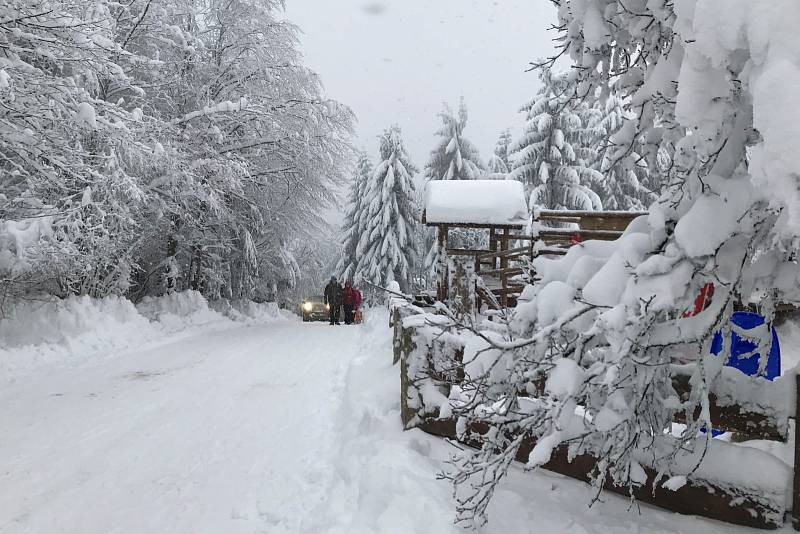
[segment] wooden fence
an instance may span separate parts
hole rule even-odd
[[[687,484],[676,490],[663,488],[655,470],[644,465],[648,481],[634,492],[637,499],[678,513],[703,516],[735,524],[765,529],[779,528],[785,522],[787,486],[792,488],[792,520],[795,530],[800,530],[800,470],[790,468],[764,451],[712,440],[718,448],[736,447],[745,465],[750,457],[773,469],[774,484],[767,489],[741,476],[733,476],[743,465],[730,465],[730,479],[704,475],[702,469],[688,477]],[[439,397],[447,397],[451,387],[464,378],[460,366],[464,352],[463,337],[439,333],[431,338],[430,317],[418,308],[399,306],[393,310],[394,360],[400,362],[401,382],[401,415],[405,428],[418,428],[430,434],[457,440],[455,419],[440,419],[436,403],[427,402],[432,390],[438,391]],[[726,368],[721,376],[711,384],[710,411],[714,427],[736,432],[748,438],[788,442],[791,420],[798,411],[796,392],[800,378],[794,375],[781,377],[772,383],[764,379],[747,377],[736,369]],[[570,459],[565,446],[554,451],[550,461],[542,467],[586,482],[598,459],[586,453]],[[672,367],[673,387],[679,395],[686,397],[689,392],[689,378],[694,370],[691,366],[677,365]],[[517,461],[525,462],[536,441],[528,438],[517,455]],[[795,466],[800,466],[800,436],[794,426]],[[629,496],[629,488],[605,485],[607,490]],[[481,434],[489,430],[476,425],[471,431]]]
[[[448,250],[448,254],[474,257],[475,273],[482,278],[483,284],[476,291],[480,301],[490,304],[497,302],[501,308],[513,306],[525,285],[514,278],[526,273],[526,263],[538,256],[564,255],[570,247],[586,240],[614,240],[621,236],[632,220],[646,213],[640,212],[607,212],[540,210],[535,212],[533,232],[529,235],[508,228],[490,233],[489,251]]]

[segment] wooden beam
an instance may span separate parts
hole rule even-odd
[[[491,292],[497,295],[509,295],[520,292],[524,289],[525,285],[523,284],[510,284],[506,289],[501,288],[491,289]]]
[[[502,254],[508,250],[508,237],[510,233],[509,229],[503,229],[503,237],[500,244],[500,271],[503,272],[508,268],[509,262],[507,254]],[[501,274],[500,276],[502,291],[500,295],[500,303],[503,308],[508,308],[508,295],[507,291],[508,285],[508,276]]]
[[[648,212],[634,211],[589,211],[567,210],[539,210],[536,214],[538,219],[552,217],[565,217],[582,218],[586,217],[607,218],[616,218],[633,219],[640,216],[649,214]]]
[[[490,252],[491,251],[485,250],[466,249],[452,248],[447,248],[446,251],[447,255],[454,256],[481,256]]]
[[[537,231],[539,239],[556,238],[578,236],[583,240],[592,238],[601,240],[606,239],[610,239],[611,240],[619,238],[623,233],[622,231],[610,230],[590,230],[550,229]]]
[[[540,238],[534,236],[526,235],[511,234],[508,238],[512,241],[518,240],[519,241],[536,241]]]
[[[448,289],[447,286],[447,279],[448,275],[447,270],[447,265],[446,254],[449,228],[445,227],[441,227],[437,229],[437,244],[439,248],[440,257],[439,258],[439,264],[437,267],[437,299],[441,302],[446,302]]]
[[[479,257],[482,259],[489,258],[501,258],[505,257],[507,258],[516,254],[525,255],[529,255],[531,250],[531,246],[525,246],[523,247],[518,247],[510,249],[501,250],[497,252],[482,252]]]
[[[517,267],[509,267],[504,269],[497,269],[486,271],[482,271],[480,275],[487,276],[501,276],[505,275],[508,276],[512,276],[524,273],[524,269]]]
[[[488,229],[489,230],[493,229],[500,230],[520,230],[526,226],[522,224],[512,224],[506,225],[488,224],[466,223],[457,223],[427,222],[426,226],[441,228],[443,227],[454,228]]]
[[[537,250],[534,254],[534,257],[553,255],[565,255],[568,253],[568,249],[550,248],[545,248]]]

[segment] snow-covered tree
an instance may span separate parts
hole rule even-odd
[[[373,172],[373,166],[367,153],[362,151],[359,156],[350,189],[349,206],[343,225],[344,235],[342,243],[343,247],[342,254],[337,264],[336,271],[341,279],[350,280],[356,272],[359,258],[356,253],[357,247],[364,229],[360,226],[360,215],[365,208],[364,198],[368,184]]]
[[[509,159],[509,148],[513,141],[512,135],[510,129],[505,129],[500,135],[494,151],[487,163],[487,167],[490,174],[498,178],[505,175],[510,171],[511,167]]]
[[[410,161],[401,137],[401,129],[393,125],[380,136],[380,162],[375,168],[365,189],[359,221],[362,231],[356,252],[359,261],[355,276],[355,282],[366,281],[385,288],[389,282],[397,281],[404,292],[409,289],[415,261],[418,253],[415,234],[418,217],[416,210],[413,176],[417,170]]]
[[[602,179],[602,175],[590,166],[595,155],[592,149],[594,141],[590,136],[593,131],[587,129],[580,116],[586,105],[575,102],[576,88],[575,82],[569,74],[555,73],[548,67],[542,67],[539,76],[542,85],[534,98],[520,110],[526,114],[526,123],[522,136],[509,146],[513,163],[509,178],[523,181],[530,194],[530,204],[553,209],[602,210],[600,199],[588,185]]]
[[[204,291],[210,297],[246,297],[297,279],[287,243],[299,236],[314,236],[328,227],[320,213],[337,202],[335,194],[350,158],[351,111],[322,97],[318,77],[301,64],[295,28],[277,18],[278,0],[231,1],[148,0],[114,3],[89,0],[13,1],[0,5],[0,219],[0,271],[5,294],[32,291],[100,295],[116,293],[138,296],[190,287]]]
[[[481,160],[477,148],[463,134],[467,122],[468,116],[466,105],[463,98],[461,98],[457,114],[453,112],[449,106],[445,104],[444,109],[439,115],[443,124],[436,134],[439,138],[435,147],[431,152],[429,160],[425,168],[425,177],[429,180],[479,179],[485,172],[485,166]]]
[[[533,262],[539,280],[526,290],[527,299],[516,308],[503,336],[490,331],[463,358],[470,363],[465,383],[451,392],[452,411],[465,433],[476,422],[489,431],[462,436],[482,443],[480,451],[457,456],[451,476],[460,491],[459,518],[480,522],[497,483],[515,457],[525,436],[538,440],[528,459],[529,468],[543,465],[557,447],[567,447],[570,455],[590,454],[598,459],[592,476],[598,492],[607,482],[633,489],[648,481],[642,461],[660,475],[653,483],[684,481],[712,445],[711,434],[698,431],[712,426],[708,392],[731,351],[727,342],[718,357],[709,352],[715,332],[730,333],[730,317],[737,301],[756,304],[771,322],[776,301],[800,304],[800,273],[795,252],[800,241],[800,130],[796,127],[800,95],[786,80],[800,80],[800,40],[786,38],[795,34],[800,7],[794,0],[748,0],[728,2],[723,10],[715,0],[626,2],[616,0],[557,0],[561,52],[573,60],[572,76],[579,95],[615,94],[629,104],[633,113],[612,138],[620,156],[641,151],[652,177],[666,186],[647,218],[636,219],[623,238],[605,248],[573,247],[564,259],[539,258]],[[694,365],[688,396],[677,394],[670,374],[675,357]],[[711,282],[716,290],[705,310],[693,306],[700,290]],[[767,338],[753,338],[763,356],[769,353]],[[685,419],[685,429],[673,431],[672,421]]]
[[[602,180],[595,180],[589,185],[600,196],[603,207],[609,210],[644,210],[656,199],[661,188],[660,184],[651,178],[658,175],[651,173],[644,156],[640,155],[643,139],[639,138],[634,140],[635,147],[618,147],[615,141],[617,134],[624,126],[626,114],[622,99],[614,94],[610,94],[603,100],[598,100],[587,112],[587,129],[592,132],[598,144],[594,147],[597,157],[592,166],[602,174]]]

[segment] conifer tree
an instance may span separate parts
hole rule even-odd
[[[493,154],[488,161],[487,165],[489,172],[499,179],[500,175],[505,175],[510,171],[509,152],[509,148],[513,141],[510,129],[505,129],[500,135]]]
[[[435,134],[440,137],[435,147],[431,152],[429,161],[425,168],[425,175],[428,180],[475,179],[480,178],[485,172],[485,166],[481,160],[477,148],[463,134],[468,119],[468,115],[465,103],[462,97],[459,106],[458,113],[454,114],[449,106],[445,104],[444,109],[439,115],[443,123],[442,128]]]
[[[612,93],[605,101],[598,101],[592,108],[592,116],[589,122],[589,130],[594,131],[599,144],[595,147],[597,156],[593,167],[603,174],[603,180],[594,182],[591,187],[600,197],[605,209],[614,210],[644,210],[655,200],[660,190],[660,186],[656,178],[657,174],[651,173],[641,149],[643,142],[641,137],[633,139],[631,147],[629,142],[623,140],[626,133],[621,131],[625,124],[625,112],[622,100]]]
[[[602,180],[602,174],[589,166],[596,156],[592,149],[594,132],[584,127],[584,121],[581,116],[587,109],[574,105],[575,88],[574,83],[568,74],[553,73],[549,68],[542,68],[540,72],[541,88],[533,99],[520,110],[526,113],[527,122],[522,136],[509,147],[514,162],[510,177],[522,181],[530,193],[531,204],[553,209],[599,210],[603,207],[599,197],[588,185]]]
[[[373,166],[367,153],[362,151],[359,155],[350,189],[349,202],[349,208],[343,224],[344,236],[342,243],[343,247],[342,254],[336,268],[339,277],[346,280],[352,278],[357,269],[358,259],[356,251],[363,229],[360,225],[360,220],[359,216],[364,207],[362,200],[369,180],[373,171]]]
[[[416,193],[412,176],[418,171],[411,162],[402,140],[400,128],[395,125],[386,130],[380,138],[380,161],[366,185],[359,222],[363,230],[355,253],[359,260],[354,278],[356,282],[365,281],[384,287],[391,281],[398,282],[402,291],[409,291],[413,269],[418,252],[415,236],[417,220],[415,200]]]

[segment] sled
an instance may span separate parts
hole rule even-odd
[[[362,311],[359,309],[354,311],[353,319],[353,323],[356,324],[361,324],[363,321],[363,315]]]

